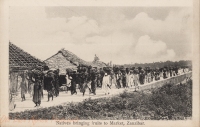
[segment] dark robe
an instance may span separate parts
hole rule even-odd
[[[35,104],[40,104],[41,102],[41,83],[38,81],[37,80],[34,84],[34,88],[33,101]]]
[[[73,74],[71,74],[71,94],[74,95],[72,94],[77,93],[76,88],[76,77],[77,77],[75,73]]]
[[[164,79],[168,78],[167,77],[166,71],[164,71],[163,76]]]
[[[97,87],[101,87],[101,76],[99,72],[97,75]]]
[[[101,77],[100,78],[101,87],[102,86],[103,78],[105,74],[105,73],[102,69],[100,72]]]
[[[91,85],[91,89],[92,93],[96,94],[96,88],[97,84],[96,80],[97,82],[97,77],[95,72],[91,73],[91,82],[92,80]]]
[[[51,89],[52,91],[53,85],[52,86],[53,81],[53,77],[44,77],[44,90],[50,91]]]
[[[118,89],[121,88],[121,83],[122,75],[120,74],[116,74],[117,86]]]
[[[88,79],[88,75],[89,76],[87,72],[84,72],[81,76],[81,84],[82,84],[81,88],[82,86],[81,90],[82,88],[81,92],[83,93],[83,97],[84,96],[86,89],[89,88],[90,92],[91,91],[89,87],[88,86],[88,81],[89,83]]]
[[[56,74],[54,76],[55,82],[54,80],[54,85],[56,97],[59,95],[59,76],[60,75]]]
[[[64,83],[65,85],[67,81],[66,80],[66,75],[60,75],[59,78],[59,87],[63,85]]]
[[[140,84],[144,84],[145,77],[145,73],[141,73],[140,72],[139,77]]]
[[[126,81],[127,83],[126,79],[126,75],[124,73],[122,76],[122,82],[124,89],[126,86]]]

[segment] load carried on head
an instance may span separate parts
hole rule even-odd
[[[112,67],[103,67],[104,72],[108,74],[109,76],[112,70]]]

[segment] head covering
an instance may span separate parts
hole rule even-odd
[[[107,76],[107,73],[105,73],[105,76]]]

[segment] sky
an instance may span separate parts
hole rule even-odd
[[[186,60],[192,60],[192,8],[188,7],[65,7],[67,6],[59,7],[40,7],[32,6],[26,7],[12,6],[9,10],[9,40],[16,45],[32,55],[42,60],[49,58],[63,48],[72,52],[84,60],[92,61],[96,53],[100,60],[107,63],[111,61],[115,64],[146,63],[171,60],[171,61]]]

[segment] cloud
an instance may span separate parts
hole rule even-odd
[[[72,17],[67,19],[63,17],[63,18],[58,17],[54,18],[47,18],[46,16],[45,9],[42,7],[33,7],[35,8],[29,7],[19,7],[21,8],[16,7],[12,7],[10,11],[10,41],[19,46],[23,49],[29,52],[35,56],[39,58],[44,60],[54,53],[60,49],[64,47],[68,47],[68,45],[76,44],[80,44],[84,42],[87,35],[94,34],[98,33],[98,25],[96,21],[85,16],[76,17]],[[52,50],[51,54],[48,50]],[[42,53],[44,55],[41,55],[41,51]],[[48,49],[46,50],[43,49]]]
[[[130,20],[126,20],[125,23],[126,26],[135,30],[138,31],[144,32],[146,34],[160,35],[162,32],[162,34],[171,33],[179,33],[187,31],[192,29],[191,22],[192,24],[192,20],[191,11],[188,9],[181,9],[183,10],[175,11],[171,11],[168,15],[164,20],[156,19],[154,19],[147,14],[148,13],[142,12],[138,13],[134,18]]]
[[[129,50],[135,43],[135,39],[131,33],[124,33],[117,31],[107,36],[95,36],[86,38],[86,42],[91,45],[94,45],[94,47],[96,46],[95,50],[96,54],[98,54],[103,57],[100,58],[107,57],[106,59],[102,59],[107,61],[114,60],[114,62],[118,62],[119,61],[115,59],[126,57],[124,56],[128,55],[129,57],[129,54],[127,54]],[[103,55],[100,55],[101,54]]]
[[[177,60],[182,59],[184,55],[186,57],[187,53],[191,52],[192,38],[192,13],[190,8],[181,8],[183,9],[178,9],[170,11],[167,16],[163,19],[157,19],[149,16],[147,13],[143,12],[138,13],[134,18],[128,19],[124,18],[123,20],[117,20],[116,18],[116,22],[111,22],[101,27],[101,33],[106,33],[106,35],[112,34],[113,32],[118,31],[125,33],[132,33],[133,37],[135,40],[139,40],[142,36],[147,35],[156,40],[161,40],[166,43],[165,44],[165,46],[169,47],[172,49],[168,51],[168,57],[169,59],[171,55],[172,56]],[[143,61],[141,57],[138,61],[142,61],[140,62],[146,61],[146,57],[145,56]],[[166,56],[165,59],[161,58],[159,59],[162,60],[166,60]],[[162,49],[162,47],[159,48]],[[157,51],[157,49],[154,50]],[[154,51],[151,52],[154,53]]]
[[[174,50],[172,49],[168,49],[166,43],[163,42],[159,40],[158,41],[154,40],[153,40],[147,35],[143,36],[141,36],[138,41],[135,47],[135,49],[134,53],[136,58],[138,59],[140,58],[144,60],[140,60],[140,61],[145,62],[159,61],[174,60],[175,54]],[[143,59],[144,57],[145,59]]]
[[[73,38],[75,39],[79,39],[76,41],[81,41],[81,39],[83,39],[88,35],[93,34],[97,34],[99,31],[98,23],[95,20],[87,18],[86,16],[82,16],[78,17],[73,16],[73,17],[67,19],[65,30],[71,33]]]
[[[48,18],[44,8],[42,7],[11,7],[10,14],[10,40],[30,53],[39,58],[44,60],[52,55],[62,48],[66,48],[76,54],[83,59],[88,61],[92,61],[95,53],[99,56],[102,61],[108,62],[112,60],[115,63],[119,63],[121,64],[135,62],[149,62],[156,61],[173,60],[189,57],[189,49],[180,46],[176,47],[182,43],[190,45],[191,29],[191,12],[186,9],[179,9],[176,11],[172,11],[163,19],[157,19],[148,15],[147,13],[141,12],[135,15],[135,17],[127,18],[126,14],[107,11],[97,14],[99,18],[96,20],[90,17],[86,14],[67,17],[54,17]],[[180,50],[180,55],[179,57],[178,54]]]

